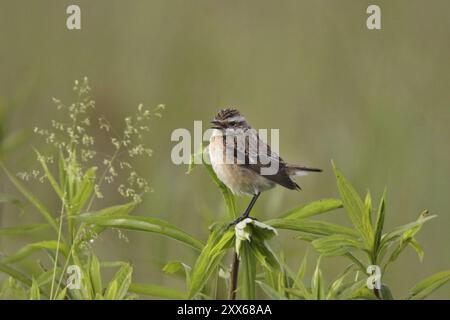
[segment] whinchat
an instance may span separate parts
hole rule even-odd
[[[272,188],[277,184],[289,189],[300,190],[300,186],[291,177],[304,175],[310,172],[320,172],[320,169],[288,164],[274,152],[270,148],[266,143],[261,140],[256,130],[252,128],[238,110],[231,108],[220,110],[211,123],[213,130],[210,140],[209,155],[212,167],[218,178],[236,195],[244,194],[254,196],[246,210],[235,222],[238,222],[248,217],[257,199],[262,192]]]

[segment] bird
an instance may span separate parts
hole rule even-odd
[[[226,108],[219,111],[211,122],[211,133],[208,153],[211,165],[218,179],[222,182],[236,195],[250,195],[252,198],[247,208],[233,223],[235,224],[249,217],[252,209],[261,193],[279,185],[291,190],[301,190],[300,186],[292,178],[296,176],[301,176],[313,172],[321,172],[321,169],[297,165],[288,164],[261,139],[256,130],[252,128],[241,113],[235,108]]]

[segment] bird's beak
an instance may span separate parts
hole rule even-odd
[[[211,128],[216,129],[220,129],[222,128],[222,124],[221,122],[217,120],[215,120],[211,121],[212,126],[211,127]]]

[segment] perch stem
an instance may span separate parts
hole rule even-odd
[[[238,255],[236,251],[234,251],[232,264],[231,281],[229,296],[230,301],[231,300],[235,300],[236,298],[236,294],[238,281],[239,265],[240,263]]]
[[[234,251],[233,260],[232,262],[231,281],[229,296],[230,301],[231,300],[235,300],[236,298],[237,285],[238,283],[239,263],[240,263],[238,255],[236,251]],[[260,195],[260,191],[253,196],[253,197],[247,208],[243,214],[231,224],[235,224],[241,221],[245,219],[250,215],[251,211],[257,200]]]

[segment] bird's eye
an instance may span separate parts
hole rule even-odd
[[[236,122],[234,121],[232,121],[228,123],[230,124],[228,125],[232,126],[236,126]]]

